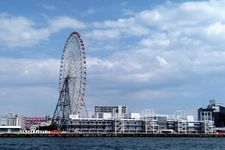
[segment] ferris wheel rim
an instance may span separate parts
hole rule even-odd
[[[72,113],[75,114],[79,114],[82,103],[84,103],[84,98],[86,87],[86,59],[86,54],[84,44],[79,33],[77,32],[72,32],[68,38],[67,39],[65,45],[63,49],[63,53],[61,59],[60,67],[59,82],[59,91],[61,92],[63,84],[66,78],[69,78],[70,94],[71,92],[71,99],[73,98],[75,99],[71,100],[73,104]],[[72,56],[71,56],[68,54],[72,54]],[[71,57],[73,56],[77,56],[75,57]],[[72,48],[70,47],[73,46]]]

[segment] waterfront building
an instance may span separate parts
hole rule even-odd
[[[42,122],[46,122],[46,117],[23,117],[24,127],[24,129],[31,129],[32,126],[41,125]]]
[[[0,126],[7,126],[7,118],[3,117],[1,117],[0,120]]]
[[[0,133],[8,133],[19,132],[21,130],[21,126],[0,126]]]
[[[74,132],[95,133],[106,132],[123,133],[149,133],[153,134],[166,133],[178,133],[182,134],[199,133],[204,133],[209,134],[213,133],[213,123],[211,122],[192,121],[182,120],[164,120],[165,118],[163,117],[163,121],[161,122],[162,117],[157,117],[158,119],[154,118],[150,118],[130,119],[114,119],[92,118],[77,118],[71,119],[69,124],[66,130],[70,132]]]
[[[128,111],[126,106],[122,106],[121,105],[117,106],[95,106],[95,116],[93,117],[98,118],[102,118],[106,119],[115,118],[125,118],[127,115],[127,111]]]
[[[85,132],[89,133],[93,132],[96,133],[103,132],[108,133],[106,132],[123,133],[149,133],[153,134],[164,133],[178,133],[182,134],[199,133],[206,133],[208,134],[213,133],[213,121],[194,121],[194,117],[190,115],[184,116],[186,115],[177,115],[174,117],[170,117],[167,115],[155,114],[152,110],[148,110],[141,114],[139,113],[129,113],[126,111],[129,115],[124,118],[116,117],[109,115],[107,117],[108,113],[113,113],[115,108],[114,106],[104,106],[104,108],[95,107],[96,113],[96,118],[71,118],[70,122],[68,125],[66,130],[72,132]],[[102,117],[97,113],[103,113]]]
[[[170,133],[187,134],[200,133],[211,134],[217,131],[225,131],[225,128],[214,128],[214,123],[215,113],[223,111],[222,106],[218,105],[211,101],[207,108],[202,108],[198,109],[198,113],[200,120],[194,120],[194,116],[190,115],[185,115],[184,111],[180,111],[173,115],[165,115],[154,113],[154,110],[146,110],[141,113],[129,113],[126,106],[95,106],[95,115],[91,118],[81,118],[78,116],[70,115],[70,119],[69,119],[67,124],[63,130],[69,132],[96,133],[140,133],[153,134]],[[20,117],[17,115],[12,113],[8,113],[8,114],[0,118],[0,132],[15,132],[21,129],[24,131],[28,130],[32,131],[41,130],[51,130],[55,128],[47,128],[51,123],[49,122],[50,118],[48,117]]]
[[[7,113],[7,114],[0,117],[0,133],[6,133],[19,132],[21,130],[23,121],[22,122],[22,117],[19,116],[19,115],[12,113]]]
[[[215,100],[210,100],[210,101],[209,105],[205,108],[199,108],[198,111],[198,120],[201,121],[213,121],[215,126],[215,127],[219,128],[217,127],[225,127],[225,107],[222,105],[215,102]]]
[[[141,118],[141,114],[139,113],[129,113],[128,118],[133,119],[140,119]]]
[[[22,117],[16,114],[12,113],[7,113],[7,114],[1,117],[0,120],[0,126],[23,126],[23,122]]]

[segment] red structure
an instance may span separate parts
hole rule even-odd
[[[46,118],[44,117],[24,117],[24,125],[25,129],[30,129],[31,126],[36,125],[40,125],[41,123],[46,121]]]

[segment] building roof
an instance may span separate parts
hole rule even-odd
[[[21,129],[21,126],[0,126],[0,129]]]

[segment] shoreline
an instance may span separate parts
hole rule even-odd
[[[1,133],[0,136],[0,138],[5,137],[11,137],[15,138],[20,137],[191,137],[202,138],[213,137],[218,138],[225,137],[225,135],[223,134],[161,134],[137,133]]]

